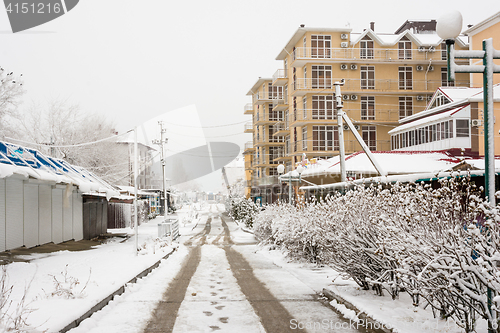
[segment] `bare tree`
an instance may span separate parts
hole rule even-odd
[[[112,183],[128,174],[128,151],[116,143],[118,137],[113,125],[103,115],[82,113],[77,105],[70,105],[64,101],[56,101],[50,103],[47,107],[31,106],[23,115],[18,117],[18,129],[16,138],[35,143],[37,148],[52,156],[61,158],[74,165],[81,166]],[[86,143],[96,142],[90,145]]]
[[[11,134],[11,128],[9,125],[9,119],[13,116],[18,105],[20,96],[25,92],[23,87],[22,74],[19,76],[15,76],[13,72],[9,72],[5,70],[0,65],[0,139]]]

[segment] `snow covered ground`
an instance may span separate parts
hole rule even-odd
[[[30,312],[27,321],[34,328],[33,332],[57,332],[142,271],[171,252],[169,257],[148,275],[135,283],[127,285],[125,293],[114,298],[109,305],[70,331],[74,333],[85,332],[142,332],[169,283],[174,279],[189,251],[187,247],[175,242],[171,245],[157,239],[157,223],[161,221],[161,217],[139,227],[139,243],[142,249],[139,255],[135,255],[133,237],[122,243],[117,239],[88,251],[72,252],[64,251],[55,253],[33,255],[29,263],[14,263],[7,265],[8,280],[13,284],[12,300],[19,301],[25,294]],[[232,226],[231,231],[232,240],[241,245],[232,247],[242,254],[254,269],[254,274],[278,299],[293,298],[295,294],[320,294],[325,287],[337,294],[387,327],[393,327],[395,332],[464,332],[448,322],[434,319],[430,309],[414,311],[411,300],[403,293],[399,300],[394,301],[388,296],[375,296],[373,292],[360,290],[353,281],[342,280],[333,269],[302,263],[290,263],[280,251],[269,251],[256,245],[244,245],[255,241],[253,235],[236,226]],[[202,260],[186,293],[187,297],[196,293],[198,302],[187,302],[180,307],[178,317],[186,318],[185,314],[196,311],[196,307],[213,307],[213,311],[206,311],[204,321],[213,314],[214,325],[222,318],[234,318],[223,327],[233,331],[264,332],[250,305],[245,301],[227,264],[223,248],[211,244],[215,236],[210,235],[202,249],[202,257],[209,260]],[[328,320],[328,313],[319,307],[315,317],[301,316],[301,307],[312,306],[312,302],[297,303],[282,302],[295,319],[290,328],[305,328],[309,331],[325,331],[316,327],[333,328],[338,325],[363,328],[365,324],[357,319],[357,314],[341,305],[331,302],[348,319],[341,323]],[[181,242],[200,230],[209,217],[214,217],[224,209],[219,205],[204,205],[196,207],[186,207],[177,213],[180,222]],[[236,307],[221,307],[210,299],[211,293],[223,283],[225,289],[219,292],[242,298]],[[194,316],[190,321],[176,322],[175,331],[180,332],[189,327],[196,328],[199,323]],[[271,263],[289,272],[278,277],[270,275],[270,271],[260,268]],[[74,298],[68,298],[64,290],[73,292]],[[210,280],[213,275],[218,279],[219,285]],[[134,233],[131,229],[115,231]],[[301,281],[305,286],[298,287],[297,281]],[[483,331],[484,325],[477,331]]]

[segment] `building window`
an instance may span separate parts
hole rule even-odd
[[[469,120],[467,119],[457,119],[456,122],[456,137],[469,137]]]
[[[361,120],[375,120],[375,97],[373,96],[361,96]]]
[[[448,81],[448,76],[447,67],[442,67],[441,70],[441,81],[443,82],[440,84],[444,87],[450,87],[454,86],[454,81]]]
[[[375,77],[375,71],[374,66],[361,66],[360,68],[361,82],[361,89],[375,89],[375,80],[374,75]]]
[[[276,164],[278,163],[274,160],[278,158],[279,158],[279,148],[281,147],[269,147],[269,152],[270,164]]]
[[[307,128],[305,125],[302,129],[302,150],[306,151],[307,149]]]
[[[333,95],[313,95],[312,98],[312,119],[334,119],[334,112]]]
[[[403,37],[398,43],[398,50],[399,48],[398,56],[399,54],[399,59],[412,59],[412,44],[410,40],[406,37]]]
[[[361,129],[362,133],[362,137],[364,141],[368,147],[370,151],[376,151],[376,126],[362,126]]]
[[[398,68],[399,74],[399,89],[407,90],[411,90],[412,88],[412,67],[410,66],[402,66]]]
[[[273,86],[272,83],[268,83],[268,93],[269,99],[283,99],[283,87],[279,86]]]
[[[331,66],[321,65],[313,65],[312,68],[312,88],[315,89],[330,89],[332,85],[331,83],[332,75],[332,71]]]
[[[403,96],[405,97],[399,97],[399,118],[402,119],[411,115],[412,115],[412,105],[413,107],[412,97],[408,96]]]
[[[331,56],[331,36],[317,35],[312,35],[311,38],[311,54],[312,58],[330,58]]]
[[[374,57],[374,52],[373,47],[374,49],[374,44],[372,40],[367,36],[365,36],[360,42],[360,58],[363,59],[373,59]]]
[[[316,126],[313,126],[313,151],[330,151],[339,149],[338,130],[337,126],[325,126],[320,125]]]
[[[303,119],[310,119],[310,117],[308,115],[307,102],[307,98],[305,97],[303,97],[302,101],[303,115]]]

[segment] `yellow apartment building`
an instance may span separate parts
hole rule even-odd
[[[391,151],[390,130],[398,126],[399,120],[422,111],[438,87],[451,85],[469,87],[469,74],[457,74],[456,81],[452,83],[447,81],[446,46],[435,32],[436,20],[424,21],[406,21],[395,33],[377,33],[372,22],[370,28],[360,32],[352,32],[350,28],[311,28],[300,26],[275,58],[284,65],[270,78],[259,78],[246,95],[252,96],[252,103],[245,107],[245,114],[252,115],[252,121],[246,125],[245,132],[253,134],[253,140],[246,145],[245,152],[251,177],[247,183],[252,187],[252,197],[260,197],[263,202],[273,202],[282,189],[277,183],[277,164],[284,163],[288,172],[305,157],[310,161],[339,155],[338,127],[334,93],[334,83],[344,79],[346,83],[341,87],[344,110],[371,151]],[[361,147],[351,132],[344,126],[344,143],[346,154],[360,151]],[[457,39],[456,49],[469,49],[465,37]]]
[[[500,12],[497,13],[486,19],[470,27],[462,33],[468,36],[469,40],[469,46],[470,50],[483,50],[482,41],[485,39],[491,38],[495,36],[497,38],[493,38],[493,46],[496,50],[500,50]],[[483,75],[480,73],[471,74],[471,87],[483,87]],[[493,77],[493,84],[500,83],[500,75],[496,74]],[[470,64],[482,64],[482,60],[478,59],[474,59]],[[500,65],[500,59],[495,59],[494,62],[498,65]]]

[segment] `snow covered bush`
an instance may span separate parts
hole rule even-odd
[[[349,190],[344,195],[336,194],[319,201],[313,201],[294,206],[286,204],[270,206],[255,218],[255,234],[263,243],[279,245],[290,257],[330,265],[343,275],[351,278],[365,289],[373,289],[381,296],[385,290],[395,299],[402,290],[412,297],[415,306],[430,306],[442,318],[451,318],[467,331],[473,331],[478,317],[488,320],[492,327],[497,327],[497,305],[500,310],[500,297],[493,298],[500,293],[500,273],[497,264],[500,260],[500,219],[497,209],[490,206],[480,195],[480,189],[476,188],[468,177],[442,180],[433,187],[428,184],[402,184],[359,186]]]
[[[232,218],[236,221],[244,223],[246,227],[251,228],[253,227],[253,222],[255,217],[259,211],[259,207],[251,200],[241,196],[234,195],[230,195],[226,204],[227,208],[226,210],[231,218]]]

